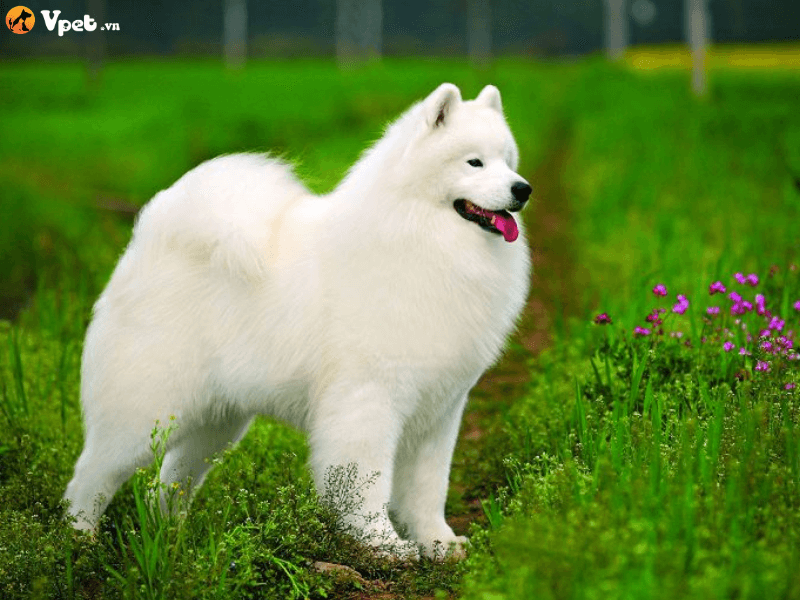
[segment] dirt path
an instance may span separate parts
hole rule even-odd
[[[529,379],[528,362],[551,344],[551,332],[556,321],[574,313],[574,241],[572,236],[570,207],[563,179],[566,165],[570,158],[571,133],[566,122],[557,121],[550,131],[549,151],[534,173],[525,174],[534,189],[532,205],[528,207],[525,218],[533,268],[530,294],[518,327],[501,362],[485,374],[471,394],[454,459],[452,480],[454,489],[462,495],[463,504],[447,518],[456,532],[462,534],[468,532],[470,523],[484,519],[481,502],[495,486],[503,484],[501,473],[488,472],[502,457],[492,456],[501,445],[503,415],[514,399],[522,395]]]

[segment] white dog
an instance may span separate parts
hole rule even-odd
[[[309,432],[312,470],[320,493],[324,493],[329,468],[356,464],[359,474],[374,477],[358,513],[341,516],[371,544],[392,549],[404,547],[391,519],[427,554],[464,543],[445,522],[444,509],[452,454],[468,392],[499,355],[526,299],[529,277],[529,257],[522,226],[509,212],[521,210],[532,189],[517,173],[518,150],[504,118],[498,89],[488,85],[474,101],[462,101],[458,87],[445,83],[391,124],[383,138],[364,154],[332,194],[316,197],[294,178],[289,167],[271,159],[251,154],[224,156],[202,164],[153,198],[140,214],[131,242],[94,309],[83,352],[81,395],[86,430],[85,445],[65,494],[78,528],[91,529],[120,485],[139,467],[151,463],[150,434],[157,419],[165,425],[173,415],[177,428],[169,441],[161,473],[163,482],[200,485],[210,466],[207,459],[243,437],[254,415],[269,414]]]

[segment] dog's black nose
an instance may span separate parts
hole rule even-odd
[[[532,191],[532,189],[530,185],[524,182],[515,182],[511,187],[512,193],[516,202],[519,206],[521,208],[528,199]]]

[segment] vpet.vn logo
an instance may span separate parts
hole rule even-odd
[[[48,11],[50,10],[42,10],[41,13],[44,19],[48,31],[53,31],[58,25],[58,36],[63,36],[65,32],[72,31],[83,32],[81,31],[94,32],[97,28],[97,22],[90,15],[86,14],[80,19],[71,21],[66,19],[59,19],[61,12],[60,10]],[[119,31],[119,25],[115,23],[109,23],[101,27],[101,31]]]
[[[8,28],[13,32],[17,34],[25,34],[33,28],[35,21],[35,17],[32,10],[24,6],[18,6],[11,9],[6,16],[6,23]]]

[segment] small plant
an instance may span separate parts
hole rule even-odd
[[[378,513],[365,513],[363,509],[364,501],[363,491],[376,483],[379,473],[360,474],[355,463],[350,464],[331,467],[327,470],[325,477],[325,491],[320,500],[323,506],[334,516],[339,532],[352,538],[362,545],[368,545],[364,531],[368,531],[371,525],[378,525],[381,517]],[[356,517],[366,523],[365,527],[352,527],[349,522],[349,517]],[[394,550],[387,539],[385,546],[380,549],[390,553]]]
[[[183,490],[176,486],[168,486],[160,481],[160,474],[169,438],[175,428],[172,423],[164,430],[158,421],[151,433],[151,451],[154,457],[154,463],[149,469],[138,469],[132,480],[135,512],[115,527],[125,569],[121,572],[109,564],[105,565],[108,572],[126,587],[136,580],[141,581],[137,594],[155,600],[169,596],[175,560],[183,553],[184,537],[175,509]],[[136,578],[128,577],[135,572]]]
[[[22,430],[21,421],[29,415],[29,404],[25,384],[25,368],[21,348],[23,342],[20,330],[15,327],[11,327],[8,333],[6,353],[8,359],[10,382],[6,378],[5,369],[0,369],[0,412],[7,422],[12,431],[17,433]]]

